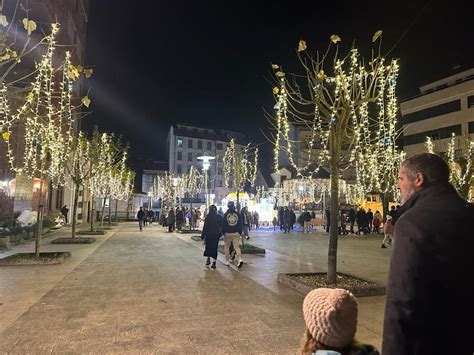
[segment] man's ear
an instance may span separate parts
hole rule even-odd
[[[422,173],[416,173],[414,181],[414,185],[416,188],[420,188],[424,185],[425,181],[424,177]]]

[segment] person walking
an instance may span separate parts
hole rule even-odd
[[[291,214],[288,208],[289,207],[285,207],[283,214],[284,234],[285,233],[289,233],[290,227],[291,218]]]
[[[258,229],[259,227],[259,215],[257,211],[254,211],[253,215],[255,227],[255,229]]]
[[[356,219],[356,213],[354,207],[351,207],[349,210],[349,214],[348,214],[350,225],[350,232],[351,234],[355,234],[354,230],[354,226]]]
[[[311,214],[305,209],[302,214],[303,228],[303,233],[309,233],[311,217]]]
[[[60,211],[63,216],[64,216],[65,224],[68,224],[68,214],[69,208],[68,210],[67,205],[64,205],[61,209]]]
[[[141,232],[142,230],[144,225],[145,213],[142,208],[141,206],[137,214],[137,218],[139,223],[139,228]]]
[[[245,239],[249,239],[249,234],[251,222],[249,213],[247,207],[243,207],[241,210],[242,222],[242,235]]]
[[[292,210],[294,209],[290,209],[290,230],[293,231],[295,222],[296,222],[296,215],[294,211]]]
[[[357,328],[358,308],[358,304],[353,294],[348,291],[343,289],[321,288],[317,288],[308,293],[303,302],[303,317],[306,325],[306,329],[301,341],[300,354],[307,355],[315,354],[322,355],[379,355],[379,353],[372,345],[362,344],[355,340],[355,336]]]
[[[224,216],[224,211],[223,213],[222,207],[219,207],[219,209],[217,213],[222,217]]]
[[[364,235],[368,233],[368,231],[367,224],[368,224],[367,220],[367,216],[365,211],[364,208],[359,208],[356,215],[356,220],[358,228],[358,230],[356,234],[360,235],[361,233],[361,231]]]
[[[424,153],[411,156],[401,164],[397,186],[400,191],[402,206],[397,213],[394,228],[394,241],[387,285],[382,348],[383,355],[418,354],[472,354],[474,350],[472,326],[469,326],[474,318],[474,285],[465,278],[474,268],[474,259],[469,254],[474,248],[474,206],[460,197],[454,188],[449,182],[450,170],[444,159],[434,154]]]
[[[381,216],[380,212],[377,210],[374,215],[373,218],[373,226],[372,233],[376,234],[380,234]]]
[[[284,209],[281,205],[278,210],[278,220],[280,228],[280,232],[282,230],[284,230]]]
[[[325,211],[326,225],[326,232],[329,233],[330,229],[330,222],[331,212],[328,206]]]
[[[222,227],[222,232],[224,235],[225,247],[224,245],[225,259],[224,265],[229,265],[230,249],[230,245],[232,244],[234,248],[238,261],[238,269],[243,265],[243,261],[239,244],[241,236],[242,230],[242,215],[236,211],[234,202],[230,201],[228,204],[228,209],[225,213],[223,218]]]
[[[369,208],[366,214],[367,222],[367,226],[369,233],[371,233],[373,228],[373,221],[374,215],[370,208]]]
[[[150,225],[152,224],[154,217],[154,213],[152,209],[149,209],[147,213],[148,221]]]
[[[168,230],[169,232],[173,232],[175,229],[175,224],[176,220],[175,217],[175,213],[174,208],[171,207],[168,214],[167,219]]]
[[[178,231],[181,231],[182,227],[184,223],[184,218],[183,209],[180,209],[179,206],[176,210],[176,216],[175,214],[176,222],[176,227]]]
[[[203,255],[208,258],[206,260],[206,265],[211,265],[211,268],[216,269],[216,264],[218,252],[218,246],[219,240],[222,234],[222,218],[217,212],[217,208],[214,204],[209,207],[209,213],[206,215],[202,232],[202,238],[205,242],[205,250]],[[210,263],[212,258],[212,264]]]

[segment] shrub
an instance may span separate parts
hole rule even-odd
[[[55,224],[55,223],[51,218],[47,217],[43,217],[43,227],[49,228],[54,226]]]

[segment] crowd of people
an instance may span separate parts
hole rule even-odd
[[[390,209],[384,227],[385,236],[382,247],[393,237],[395,238],[388,276],[381,352],[385,355],[414,354],[474,354],[474,346],[471,339],[472,328],[467,325],[474,317],[474,286],[465,277],[474,267],[474,260],[465,253],[473,249],[474,205],[461,198],[449,181],[449,168],[442,158],[434,154],[424,153],[407,158],[401,165],[397,187],[400,191],[402,205]],[[372,346],[359,343],[355,338],[357,328],[358,304],[353,294],[346,290],[335,288],[317,288],[306,295],[303,304],[303,317],[307,327],[301,341],[300,354],[379,355],[378,351]],[[206,217],[202,234],[206,245],[204,253],[206,264],[216,269],[217,249],[220,237],[224,235],[225,247],[225,265],[230,265],[232,245],[235,250],[238,268],[242,267],[243,261],[239,244],[244,231],[251,223],[247,210],[237,211],[234,204],[230,202],[227,210],[223,215],[212,205]],[[350,232],[354,233],[354,226],[357,222],[358,233],[379,232],[382,221],[379,211],[349,208],[341,211],[341,220],[350,223]],[[285,233],[289,232],[296,216],[289,208],[278,209],[277,222]],[[304,210],[300,217],[304,229],[310,212]],[[326,217],[329,222],[331,212],[327,209]]]

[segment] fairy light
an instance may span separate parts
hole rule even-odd
[[[225,187],[229,189],[231,180],[233,182],[234,186],[237,191],[244,191],[245,186],[248,184],[253,187],[257,176],[259,153],[258,148],[254,148],[249,144],[243,147],[240,152],[236,152],[234,139],[231,139],[225,151],[223,160],[224,174],[224,179]]]

